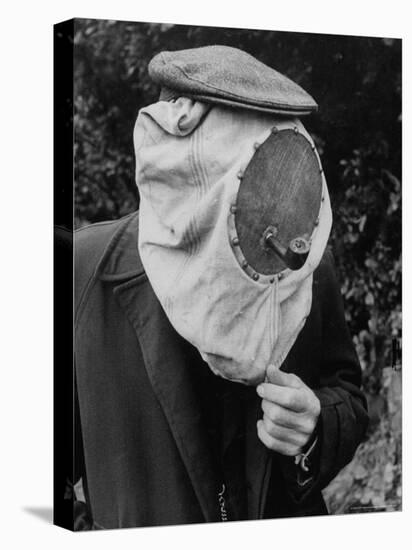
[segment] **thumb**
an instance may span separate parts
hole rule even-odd
[[[295,375],[290,373],[286,373],[277,368],[273,365],[269,365],[266,371],[266,377],[268,382],[280,386],[296,388],[300,388],[301,386],[298,379]]]

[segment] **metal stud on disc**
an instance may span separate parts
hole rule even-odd
[[[276,274],[288,267],[283,257],[272,248],[266,245],[264,235],[268,227],[276,228],[276,237],[280,249],[288,250],[291,242],[298,238],[309,240],[315,226],[319,211],[322,193],[322,179],[318,160],[308,140],[300,133],[290,129],[272,132],[265,142],[260,145],[243,174],[240,184],[236,203],[235,224],[241,250],[248,264],[258,273],[263,275]]]

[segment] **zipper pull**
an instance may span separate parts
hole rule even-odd
[[[218,499],[220,510],[221,521],[226,521],[228,520],[226,506],[226,502],[224,496],[223,496],[225,492],[226,488],[225,489],[225,484],[222,484],[222,489],[218,494]]]

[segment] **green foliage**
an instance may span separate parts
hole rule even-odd
[[[362,511],[393,511],[401,509],[401,498],[402,494],[401,477],[401,380],[400,373],[392,369],[385,369],[383,376],[382,392],[384,397],[381,401],[382,405],[379,422],[366,441],[359,447],[354,459],[332,482],[324,492],[330,512],[335,514],[342,513],[354,513]]]
[[[152,56],[162,50],[171,50],[213,44],[225,44],[241,48],[293,79],[314,96],[319,104],[319,113],[304,121],[317,143],[330,190],[334,214],[334,228],[331,238],[342,286],[347,318],[361,362],[372,419],[368,440],[360,447],[354,460],[334,481],[325,493],[331,511],[349,511],[357,506],[377,506],[400,501],[400,456],[401,424],[392,420],[400,407],[400,394],[395,397],[390,385],[400,374],[385,378],[383,367],[391,364],[391,339],[401,335],[401,40],[360,37],[352,37],[109,21],[77,20],[75,27],[75,200],[77,226],[122,216],[138,208],[138,196],[135,184],[132,133],[138,109],[157,100],[159,90],[148,79],[147,66]]]

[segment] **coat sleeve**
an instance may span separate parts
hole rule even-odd
[[[77,383],[75,379],[75,385],[74,400],[75,404],[74,425],[74,462],[72,486],[73,494],[73,531],[89,530],[93,528],[93,524],[88,495],[87,479],[85,466],[83,440],[81,426],[81,422],[77,390]],[[77,499],[73,486],[81,480],[82,488],[83,488],[84,500]]]
[[[317,443],[310,459],[310,471],[304,475],[294,461],[283,460],[283,469],[293,500],[300,502],[324,488],[353,457],[356,449],[365,436],[369,420],[366,400],[361,390],[361,367],[345,319],[342,296],[336,274],[332,253],[328,249],[317,275],[317,281],[321,311],[322,346],[320,372],[320,385],[312,389],[320,401],[321,411],[316,429]]]
[[[357,447],[364,438],[369,422],[366,399],[360,388],[361,384],[361,370],[358,358],[345,319],[342,297],[336,275],[332,254],[327,252],[329,257],[325,264],[320,276],[323,280],[320,285],[324,290],[324,295],[321,302],[322,306],[322,323],[323,343],[320,387],[314,390],[321,403],[321,410],[319,427],[320,435],[319,460],[317,481],[320,489],[324,488],[353,457]]]

